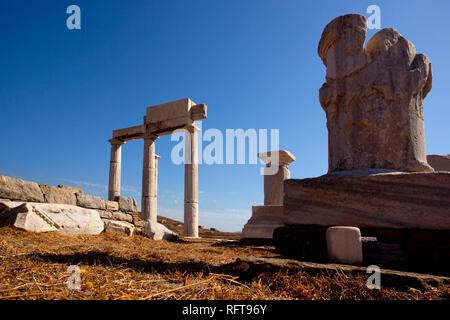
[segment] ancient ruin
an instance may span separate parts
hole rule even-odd
[[[436,171],[426,162],[424,129],[423,101],[430,89],[432,82],[431,63],[424,54],[416,54],[414,45],[392,28],[380,30],[364,45],[367,26],[366,18],[361,15],[351,14],[336,18],[326,26],[319,44],[318,53],[327,68],[326,82],[319,91],[320,104],[326,113],[329,141],[329,171],[325,176],[300,180],[288,179],[284,182],[283,222],[286,226],[277,228],[274,232],[274,243],[281,252],[302,257],[323,259],[326,242],[326,232],[328,227],[343,226],[360,228],[362,236],[374,237],[378,240],[362,243],[367,263],[367,248],[376,253],[377,263],[396,263],[404,259],[410,265],[427,260],[444,268],[450,264],[448,258],[450,223],[450,171]],[[348,239],[341,240],[351,234],[354,249],[358,247],[358,238],[353,228],[341,232],[342,236],[328,237],[328,258],[335,262],[359,260],[345,257],[349,249],[342,248]],[[386,246],[397,249],[401,253],[386,260]],[[449,159],[445,157],[430,157],[439,168]],[[344,253],[339,257],[334,253]]]
[[[423,54],[417,54],[414,45],[393,28],[387,28],[377,32],[365,45],[367,22],[363,15],[349,14],[335,19],[326,26],[319,44],[318,53],[327,68],[326,82],[320,90],[320,104],[326,113],[329,142],[329,172],[357,169],[389,169],[408,172],[433,172],[426,159],[423,111],[423,101],[432,87],[432,74],[430,60]]]
[[[138,139],[144,139],[144,153],[142,187],[142,219],[146,221],[146,235],[153,236],[157,231],[157,166],[159,157],[155,153],[155,144],[159,136],[168,135],[179,129],[184,129],[186,133],[185,172],[184,230],[184,237],[198,237],[198,144],[197,140],[198,128],[194,125],[195,120],[205,119],[207,115],[207,106],[203,104],[195,104],[191,99],[184,99],[149,107],[144,118],[144,124],[136,126],[113,131],[113,136],[111,140],[111,154],[109,188],[109,200],[116,200],[120,195],[121,159],[121,147],[127,141]]]

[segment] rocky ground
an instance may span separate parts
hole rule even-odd
[[[103,233],[98,236],[71,236],[53,232],[37,234],[10,228],[0,228],[0,299],[228,299],[386,299],[450,299],[449,284],[421,285],[382,286],[381,290],[369,290],[366,285],[367,275],[342,272],[314,272],[310,270],[294,271],[287,269],[261,271],[257,273],[245,276],[232,267],[237,258],[244,259],[251,257],[275,257],[279,256],[272,246],[246,246],[228,239],[238,239],[240,235],[223,233],[206,229],[200,232],[205,239],[184,241],[181,237],[179,242],[156,241],[137,235],[130,237]],[[70,276],[67,271],[71,265],[79,265],[81,277],[81,290],[69,290],[66,283]],[[183,227],[180,222],[161,217],[160,220],[176,230]],[[227,239],[217,242],[218,238]]]

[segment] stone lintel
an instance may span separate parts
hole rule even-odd
[[[109,142],[113,145],[122,145],[126,143],[125,141],[118,139],[111,139],[107,141]]]
[[[113,133],[113,139],[115,139],[121,141],[128,141],[136,139],[142,139],[145,133],[145,125],[139,125],[137,126],[120,129],[114,130]]]

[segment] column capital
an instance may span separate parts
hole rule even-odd
[[[191,133],[195,132],[199,132],[200,130],[197,126],[193,125],[189,125],[182,128],[184,129]]]
[[[161,158],[159,155],[155,154],[155,159],[158,160]]]
[[[158,135],[151,133],[145,133],[143,137],[145,139],[152,139],[150,140],[156,141],[159,137]]]
[[[122,145],[126,143],[125,141],[118,139],[109,139],[111,140],[107,140],[113,145],[113,144],[116,145]]]
[[[272,163],[275,158],[275,162],[278,162],[279,167],[280,166],[289,166],[290,163],[296,160],[295,156],[291,155],[293,154],[288,151],[284,150],[279,150],[275,151],[271,151],[257,154],[259,155],[258,156],[266,165],[268,167],[272,166]]]

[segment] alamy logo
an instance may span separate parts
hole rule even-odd
[[[371,16],[369,16],[367,20],[368,22],[368,29],[381,29],[381,10],[379,6],[375,5],[370,5],[367,9],[366,13],[371,14]]]
[[[370,289],[381,289],[381,272],[380,267],[375,265],[372,265],[368,267],[366,272],[367,274],[371,274],[368,278],[366,282],[367,287]]]
[[[70,290],[77,290],[77,291],[81,290],[81,271],[79,266],[75,265],[70,265],[72,266],[69,266],[66,272],[66,273],[71,274],[66,282],[67,288]]]
[[[79,6],[75,5],[69,5],[71,6],[67,7],[66,13],[71,15],[67,18],[66,23],[66,25],[69,30],[80,30],[81,28],[81,10]]]
[[[186,129],[179,129],[174,131],[171,136],[171,141],[178,142],[172,149],[171,156],[172,163],[176,165],[185,164],[189,164],[191,158],[195,164],[205,164],[209,165],[218,164],[258,164],[258,153],[264,153],[271,150],[279,150],[279,129],[270,129],[270,149],[268,147],[269,129],[258,129],[250,128],[246,130],[242,129],[225,129],[225,135],[218,129],[213,128],[207,129],[203,134],[202,127],[202,123],[199,121],[194,138],[198,143],[198,154],[191,157],[190,153],[191,147],[191,135],[186,133]],[[271,156],[270,166],[266,168],[261,168],[261,175],[273,175],[277,173],[279,168],[279,158],[278,153],[273,153]],[[205,147],[203,145],[204,141],[208,143]]]

